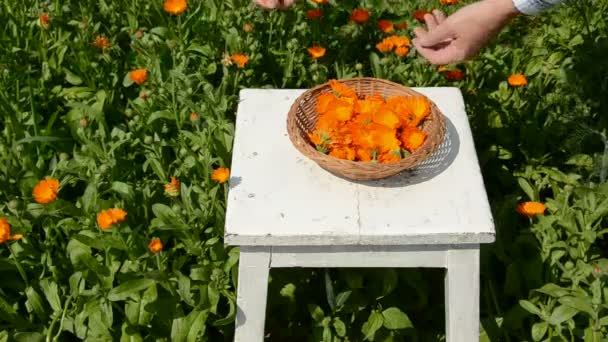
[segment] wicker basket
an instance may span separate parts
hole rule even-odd
[[[421,129],[428,135],[422,146],[406,157],[397,162],[385,163],[352,161],[335,158],[320,152],[314,147],[307,134],[314,130],[318,117],[316,109],[317,96],[332,91],[328,82],[308,90],[298,97],[291,107],[287,119],[287,128],[290,139],[296,148],[304,155],[314,161],[323,168],[336,175],[353,180],[374,180],[386,178],[397,174],[403,171],[414,167],[431,155],[442,142],[445,134],[445,120],[436,105],[431,100],[431,111],[428,119],[423,122]],[[424,96],[405,86],[385,80],[373,78],[354,78],[339,81],[355,90],[358,96],[378,94],[386,98],[392,96]]]

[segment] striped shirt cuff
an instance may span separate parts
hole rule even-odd
[[[536,15],[564,1],[565,0],[513,0],[515,6],[518,11],[524,14],[529,15]]]

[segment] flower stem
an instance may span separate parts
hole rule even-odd
[[[15,264],[21,276],[25,283],[26,287],[29,287],[29,283],[25,272],[20,263],[16,255],[13,251],[9,243],[7,246],[11,254],[15,260]]]

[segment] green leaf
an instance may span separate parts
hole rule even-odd
[[[28,307],[28,311],[33,311],[43,322],[46,318],[45,309],[42,300],[40,296],[35,289],[31,287],[27,287],[25,291],[27,299],[26,306]]]
[[[317,305],[308,304],[308,308],[311,315],[311,316],[315,322],[320,322],[324,319],[325,315],[322,309]]]
[[[350,290],[339,293],[336,297],[336,307],[339,308],[343,306],[346,302],[352,293],[352,291]]]
[[[537,307],[532,303],[526,300],[520,300],[519,302],[520,306],[530,313],[535,314],[540,317],[542,317],[542,314],[539,308]]]
[[[364,340],[368,340],[373,341],[376,332],[383,326],[384,320],[383,316],[380,312],[373,311],[368,318],[367,322],[364,323],[362,327],[362,332],[364,335]]]
[[[569,294],[571,292],[570,291],[552,283],[547,283],[549,284],[546,284],[540,288],[535,290],[537,292],[543,293],[553,297],[558,298]]]
[[[124,77],[122,83],[124,87],[129,87],[134,84],[133,80],[130,77],[129,73],[127,73]]]
[[[41,334],[37,332],[17,332],[13,337],[16,342],[40,342],[44,341],[44,335]]]
[[[50,305],[52,309],[56,312],[62,312],[62,307],[61,302],[58,291],[58,287],[56,283],[47,278],[40,281],[40,285],[46,298]]]
[[[540,341],[545,335],[547,331],[548,327],[548,323],[546,322],[541,322],[534,324],[532,327],[532,337],[534,341]]]
[[[564,322],[570,319],[580,312],[577,309],[566,305],[561,305],[554,309],[548,321],[553,325],[559,325]]]
[[[157,111],[151,114],[147,122],[148,125],[152,124],[155,121],[159,119],[175,120],[175,116],[170,112],[167,110],[160,110],[162,111]]]
[[[335,318],[333,322],[333,324],[334,330],[339,337],[345,337],[346,335],[346,327],[344,323],[339,318]]]
[[[119,194],[124,198],[127,200],[129,200],[133,198],[134,194],[133,190],[131,186],[125,183],[116,181],[117,182],[113,182],[111,186],[111,190]]]
[[[390,307],[383,311],[382,314],[384,321],[384,327],[390,330],[404,329],[409,328],[413,328],[413,325],[408,316],[399,309],[395,307]]]
[[[111,301],[117,301],[124,300],[134,294],[138,293],[143,290],[147,289],[156,283],[155,280],[144,278],[129,280],[114,288],[108,293],[108,299]]]
[[[82,82],[83,82],[81,78],[69,70],[68,69],[64,69],[66,75],[65,78],[67,82],[71,84],[76,86],[82,84]]]
[[[565,296],[558,299],[560,303],[574,308],[580,312],[584,312],[588,314],[592,319],[597,319],[597,314],[591,305],[590,298],[586,298],[567,296]]]
[[[538,201],[538,197],[537,193],[528,182],[526,179],[519,177],[518,182],[521,188],[526,194],[531,201]]]
[[[201,336],[204,336],[206,328],[206,324],[208,315],[208,311],[204,310],[205,311],[195,311],[190,312],[189,316],[192,316],[191,325],[190,323],[190,328],[186,337],[186,342],[196,342],[201,340]]]
[[[92,213],[95,207],[96,207],[97,197],[97,186],[95,182],[89,182],[86,188],[82,197],[81,198],[82,206],[86,214],[87,213]]]
[[[166,205],[159,203],[155,203],[157,204],[152,205],[152,210],[156,217],[157,217],[162,220],[165,224],[175,223],[177,216],[173,211],[171,208]]]

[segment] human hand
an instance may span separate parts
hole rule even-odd
[[[254,0],[254,3],[266,9],[285,9],[289,7],[294,4],[295,0]]]
[[[416,27],[415,32],[416,37],[412,42],[420,54],[433,64],[449,64],[463,61],[472,57],[492,38],[514,17],[519,13],[515,7],[512,0],[483,0],[464,7],[448,17],[438,10],[424,16],[427,29]]]

